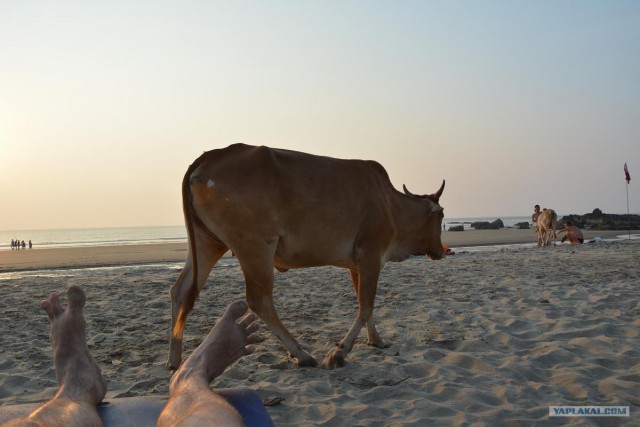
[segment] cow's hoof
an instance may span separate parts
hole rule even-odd
[[[168,360],[165,366],[167,367],[167,369],[174,371],[178,369],[181,363],[180,362],[176,363],[174,361],[170,360]]]
[[[389,348],[390,346],[390,344],[382,340],[374,342],[369,342],[368,345],[371,346],[378,348]]]
[[[333,369],[337,368],[344,367],[346,363],[344,357],[343,353],[338,349],[336,349],[327,354],[322,364],[322,368],[327,369]]]
[[[314,358],[308,355],[306,356],[308,357],[300,358],[294,358],[294,359],[296,363],[299,367],[315,367],[319,364],[318,363]]]

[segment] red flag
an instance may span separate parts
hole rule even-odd
[[[628,184],[629,184],[631,179],[630,176],[629,172],[628,171],[627,164],[625,161],[624,168],[625,178]]]

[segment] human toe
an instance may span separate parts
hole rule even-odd
[[[248,304],[243,300],[237,300],[230,304],[225,312],[224,316],[231,319],[231,320],[235,321],[239,319],[247,312],[248,308]]]
[[[47,313],[50,319],[58,316],[64,312],[64,311],[60,303],[58,294],[54,292],[50,294],[49,299],[42,301],[41,306]]]
[[[253,322],[251,323],[245,327],[245,334],[248,336],[256,333],[260,328],[259,324],[257,322]]]
[[[69,308],[73,311],[81,311],[84,307],[86,300],[86,296],[84,292],[80,287],[74,285],[68,288],[67,293]]]

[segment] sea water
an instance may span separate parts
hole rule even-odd
[[[172,243],[179,243],[187,241],[185,225],[181,226],[141,227],[95,228],[61,229],[21,230],[0,231],[0,249],[6,250],[10,248],[11,240],[25,241],[28,248],[29,239],[36,248],[51,248],[124,245],[139,244]]]
[[[18,230],[0,231],[0,250],[9,250],[11,246],[11,240],[25,241],[28,248],[29,239],[36,248],[51,248],[122,245],[168,243],[178,243],[187,242],[187,233],[184,225],[177,226],[135,227],[88,228],[64,229]],[[516,216],[508,216],[506,217],[471,217],[445,218],[443,222],[447,230],[450,226],[462,224],[465,229],[470,229],[471,223],[481,221],[492,222],[499,218],[507,228],[511,227],[520,222],[528,222],[531,218]]]
[[[531,224],[531,217],[519,216],[507,216],[503,217],[454,217],[450,218],[444,217],[443,222],[444,226],[445,224],[447,231],[450,226],[463,225],[465,230],[471,229],[471,224],[475,222],[492,222],[498,219],[502,220],[505,228],[514,228],[516,224],[524,222]],[[558,219],[563,216],[558,215]]]

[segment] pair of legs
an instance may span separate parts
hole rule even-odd
[[[230,305],[201,344],[181,366],[171,379],[169,399],[156,424],[162,426],[243,425],[243,419],[233,406],[209,388],[209,383],[237,359],[254,351],[258,327],[255,314],[247,313],[248,307],[246,301],[236,301]],[[68,307],[64,309],[55,293],[41,303],[41,307],[46,311],[51,322],[51,341],[53,349],[54,362],[59,388],[54,397],[26,417],[9,421],[5,426],[102,426],[97,407],[106,394],[106,384],[98,367],[89,352],[86,341],[86,324],[83,314],[86,297],[81,288],[73,286],[68,289]]]

